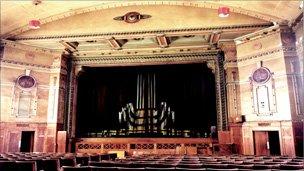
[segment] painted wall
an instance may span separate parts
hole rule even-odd
[[[254,144],[253,131],[278,131],[279,135],[282,155],[295,155],[294,132],[293,123],[303,116],[298,115],[296,99],[298,98],[295,92],[293,66],[290,64],[297,59],[295,48],[293,48],[295,43],[289,30],[284,27],[261,37],[254,37],[236,46],[237,54],[237,63],[239,79],[240,96],[241,115],[245,116],[245,121],[242,125],[243,153],[251,155],[254,154]],[[268,81],[264,83],[256,83],[253,79],[253,74],[259,67],[264,67],[268,69],[270,73],[270,77]]]
[[[37,49],[33,47],[25,46],[8,42],[5,43],[1,53],[2,54],[1,61],[1,104],[0,127],[0,152],[19,151],[22,131],[35,131],[34,136],[34,152],[54,152],[56,147],[56,138],[57,126],[62,127],[63,119],[62,109],[58,113],[59,83],[61,69],[61,54],[45,50]],[[21,88],[17,82],[18,76],[27,74],[36,80],[36,84],[33,88],[26,90]],[[23,112],[21,116],[22,106],[31,106],[28,112]]]

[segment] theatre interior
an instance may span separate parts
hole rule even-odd
[[[199,1],[195,0],[145,1],[116,0],[110,1],[61,1],[31,0],[23,1],[1,1],[1,41],[0,50],[1,72],[0,157],[0,171],[75,171],[129,170],[304,170],[303,146],[304,98],[303,17],[303,1],[298,0],[256,1],[235,0],[231,1],[217,0]]]

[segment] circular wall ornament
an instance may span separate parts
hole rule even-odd
[[[134,12],[129,12],[122,16],[119,16],[112,19],[116,20],[125,21],[127,23],[135,23],[141,20],[142,19],[146,19],[151,17],[151,15],[143,14],[138,13],[140,12],[136,12],[132,11]]]
[[[18,77],[17,82],[18,86],[24,90],[29,90],[33,88],[33,86],[34,88],[36,84],[36,80],[31,76],[26,75],[22,75]]]
[[[124,15],[125,19],[124,17],[125,22],[129,23],[133,23],[138,22],[141,18],[139,17],[141,17],[139,13],[137,12],[130,12]]]
[[[257,69],[253,72],[252,76],[252,80],[257,83],[261,84],[265,83],[270,79],[271,75],[271,74],[268,68],[262,67],[261,67]]]
[[[282,41],[283,43],[288,45],[292,43],[292,41],[293,41],[291,37],[287,36],[283,36],[282,39]]]
[[[253,47],[254,50],[258,50],[262,48],[262,44],[259,42],[258,42],[254,44]]]

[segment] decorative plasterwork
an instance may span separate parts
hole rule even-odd
[[[212,53],[200,53],[194,54],[196,53],[188,54],[177,54],[169,55],[171,54],[165,55],[157,55],[135,56],[120,56],[110,57],[112,56],[104,57],[96,57],[76,58],[78,57],[73,58],[73,63],[77,65],[90,66],[107,66],[120,65],[118,66],[125,65],[137,65],[142,64],[140,65],[163,64],[170,64],[189,63],[193,63],[198,62],[198,63],[210,60],[215,60],[216,56],[216,51]]]
[[[61,55],[62,51],[54,50],[38,47],[31,46],[23,44],[13,41],[9,40],[1,39],[1,46],[5,46],[12,47],[23,50],[25,50],[25,49],[29,51],[36,51],[42,53],[56,55]]]
[[[137,12],[127,12],[129,13],[124,14],[126,15],[120,16],[113,18],[114,20],[125,21],[127,23],[134,23],[138,22],[142,19],[146,19],[151,17],[151,15],[143,14],[141,14]]]
[[[191,32],[192,35],[207,33],[220,30],[224,32],[225,31],[238,31],[241,29],[263,28],[267,28],[273,25],[270,23],[267,23],[263,24],[256,24],[236,25],[218,26],[214,27],[192,28],[177,29],[159,30],[147,30],[143,31],[125,32],[112,32],[102,33],[80,34],[73,34],[57,35],[35,36],[30,37],[24,36],[19,36],[11,38],[9,39],[16,40],[43,40],[52,39],[57,40],[59,41],[63,39],[66,41],[73,41],[81,39],[85,39],[89,37],[92,38],[99,39],[97,38],[102,38],[106,39],[110,37],[115,36],[115,38],[125,38],[126,36],[130,36],[130,38],[141,38],[142,36],[149,37],[154,37],[160,34],[164,34],[167,36],[175,36],[176,34],[180,35],[181,34],[188,34]]]
[[[191,2],[179,1],[133,1],[131,2],[119,2],[105,3],[87,7],[85,8],[80,8],[75,10],[62,13],[51,16],[49,16],[45,18],[40,18],[40,20],[41,24],[45,24],[51,22],[68,17],[84,13],[96,11],[104,9],[108,9],[113,8],[129,6],[155,5],[170,5],[185,6],[196,7],[213,9],[217,9],[222,5],[218,3],[208,2],[210,1],[197,2],[189,1]],[[284,19],[273,16],[272,16],[254,11],[244,9],[225,5],[225,6],[229,7],[231,12],[232,12],[249,16],[267,21],[274,22],[282,22],[285,20]],[[25,25],[23,26],[18,28],[2,36],[3,37],[7,38],[21,33],[26,31],[30,29]]]
[[[253,59],[262,57],[276,53],[283,52],[285,57],[295,57],[296,55],[296,48],[294,47],[279,47],[277,48],[268,50],[258,53],[251,55],[244,56],[238,57],[240,59],[232,60],[226,60],[225,63],[238,63],[245,62],[245,61]]]
[[[33,67],[39,69],[52,69],[52,67],[47,65],[42,65],[38,64],[28,63],[18,61],[3,59],[1,61],[1,65],[6,64],[12,64],[18,66],[20,66],[25,67],[23,66]]]
[[[229,38],[230,42],[232,37],[225,39],[225,35],[238,34],[241,32],[243,34],[250,33],[257,30],[272,26],[271,22],[266,24],[244,25],[216,26],[217,27],[190,28],[179,29],[151,30],[128,32],[113,32],[81,34],[46,35],[43,36],[17,37],[11,39],[18,43],[42,47],[42,50],[49,47],[58,51],[69,53],[73,53],[73,55],[78,57],[97,56],[112,56],[135,55],[159,54],[174,53],[193,52],[195,53],[218,49],[218,44],[226,44]],[[202,38],[206,36],[206,40]]]
[[[274,25],[272,26],[258,31],[242,36],[235,39],[234,40],[236,44],[236,45],[240,45],[241,44],[250,42],[256,40],[260,39],[273,34],[278,33],[282,30],[280,28],[279,30],[279,25]]]

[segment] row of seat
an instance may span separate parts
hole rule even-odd
[[[198,155],[194,156],[180,155],[151,155],[129,156],[124,159],[117,159],[117,154],[85,154],[63,153],[62,154],[56,153],[5,153],[0,155],[0,171],[4,170],[7,171],[60,171],[58,170],[66,171],[73,170],[77,171],[86,170],[94,171],[105,170],[254,170],[304,170],[304,157],[273,156],[246,156],[242,155],[222,156],[206,156]]]
[[[105,168],[116,170],[144,170],[142,169],[149,170],[203,170],[257,170],[285,170],[283,169],[292,170],[304,170],[304,158],[299,157],[277,156],[207,156],[163,156],[147,155],[145,156],[133,156],[122,160],[108,161],[103,161],[99,162],[91,161],[89,163],[90,166],[99,167],[100,171]]]
[[[116,154],[76,154],[70,153],[62,154],[54,153],[48,154],[26,153],[5,153],[0,155],[0,171],[42,171],[40,170],[47,171],[59,171],[62,166],[69,166],[73,167],[80,166],[88,166],[90,161],[94,161],[99,162],[105,160],[115,160],[117,156]]]

